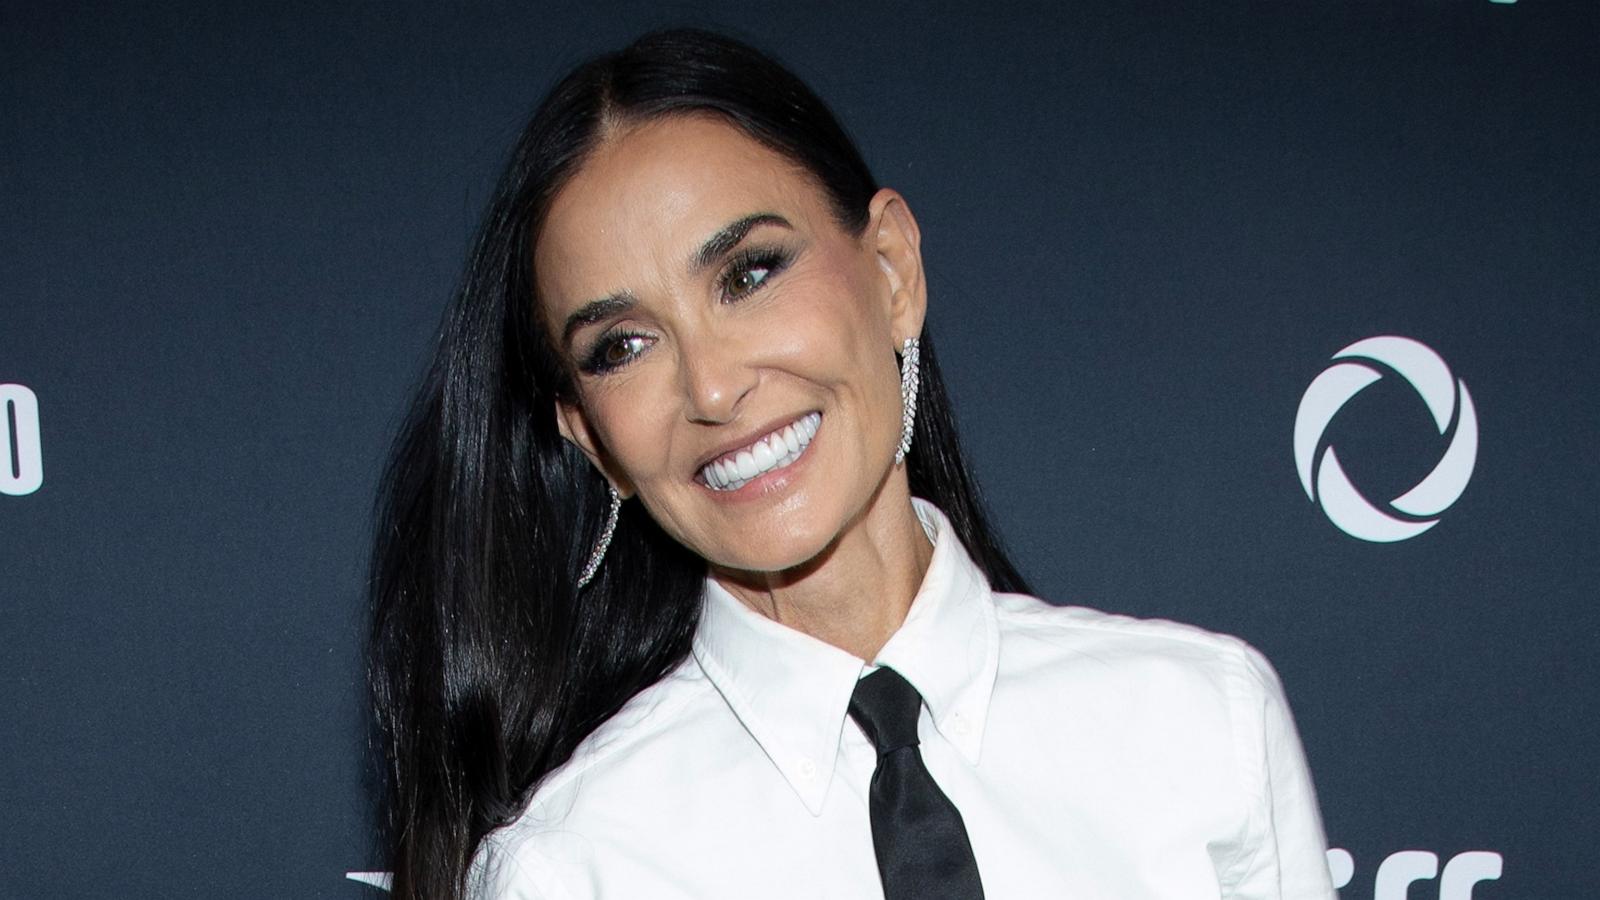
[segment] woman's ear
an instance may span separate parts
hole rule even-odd
[[[631,484],[624,479],[596,436],[580,405],[558,399],[554,404],[558,429],[562,437],[579,448],[596,468],[618,492],[625,499],[631,497],[634,491]]]
[[[905,200],[898,192],[884,187],[876,193],[869,204],[868,240],[872,242],[888,294],[890,323],[896,346],[906,338],[920,336],[926,312],[927,293],[920,247],[920,229]]]

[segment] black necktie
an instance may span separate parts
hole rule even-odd
[[[922,700],[915,688],[893,669],[881,668],[857,682],[848,711],[877,749],[878,762],[869,787],[869,811],[875,852],[886,900],[982,900],[983,891],[973,851],[959,812],[934,781],[923,762],[918,746],[917,725]]]

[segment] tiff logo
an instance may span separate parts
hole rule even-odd
[[[4,428],[4,438],[0,442],[0,494],[19,496],[29,494],[40,488],[43,478],[38,402],[32,390],[22,384],[0,384],[0,428]]]
[[[1503,861],[1500,854],[1492,851],[1468,851],[1457,854],[1448,860],[1441,875],[1438,856],[1433,852],[1418,850],[1405,850],[1391,854],[1382,861],[1376,872],[1372,894],[1373,900],[1407,900],[1409,896],[1424,897],[1422,893],[1408,894],[1412,883],[1439,878],[1438,900],[1471,900],[1474,888],[1479,882],[1499,879],[1502,873]],[[1334,848],[1326,853],[1334,887],[1341,889],[1349,885],[1355,874],[1354,858],[1346,849]]]

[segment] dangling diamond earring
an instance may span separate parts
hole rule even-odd
[[[622,498],[615,488],[608,485],[610,504],[606,522],[599,538],[577,582],[577,588],[581,590],[593,579],[600,566],[611,541],[617,525]]]
[[[903,414],[901,438],[895,456],[894,462],[897,466],[903,462],[910,448],[912,440],[919,382],[919,357],[920,343],[918,338],[912,337],[904,340],[901,353],[901,390]]]

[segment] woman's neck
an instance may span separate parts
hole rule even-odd
[[[893,472],[863,512],[818,556],[797,568],[776,572],[760,572],[713,570],[718,582],[745,605],[762,615],[835,646],[869,663],[902,623],[931,563],[932,547],[913,507],[903,469]]]

